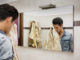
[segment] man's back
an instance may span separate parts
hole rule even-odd
[[[14,54],[12,45],[11,41],[4,32],[0,30],[0,60],[13,60]]]

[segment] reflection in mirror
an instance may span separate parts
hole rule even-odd
[[[23,23],[23,46],[26,47],[37,48],[50,50],[57,51],[72,52],[73,50],[73,6],[65,6],[67,7],[62,7],[51,9],[36,11],[32,11],[23,13],[23,20],[24,18]]]

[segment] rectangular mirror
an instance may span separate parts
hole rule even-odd
[[[26,47],[36,48],[43,49],[51,50],[56,51],[71,52],[73,52],[73,6],[67,6],[63,7],[56,8],[44,10],[35,11],[25,12],[23,14],[23,46]]]

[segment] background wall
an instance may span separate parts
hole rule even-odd
[[[78,26],[76,27],[75,25],[74,30],[74,53],[61,52],[57,52],[44,50],[35,49],[27,48],[20,47],[18,48],[18,52],[20,59],[21,60],[80,60],[80,26]],[[56,4],[57,6],[57,7],[69,5],[74,5],[74,9],[75,7],[74,12],[74,20],[76,21],[80,21],[80,0],[18,0],[18,1],[11,3],[9,4],[11,4],[18,8],[19,12],[24,12],[34,10],[42,10],[37,6],[44,5],[50,3]]]

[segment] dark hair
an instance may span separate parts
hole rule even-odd
[[[58,24],[60,27],[63,23],[63,22],[62,18],[58,17],[57,17],[52,20],[52,24]]]
[[[0,21],[4,21],[6,18],[11,16],[13,18],[12,21],[12,22],[16,20],[18,17],[18,12],[16,8],[8,4],[4,4],[0,5]]]

